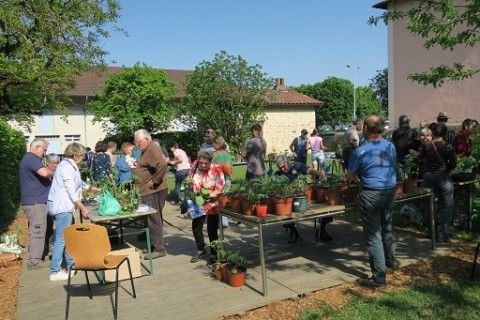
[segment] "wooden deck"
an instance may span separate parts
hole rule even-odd
[[[268,297],[262,297],[262,283],[259,271],[258,244],[254,230],[232,222],[229,229],[225,229],[225,238],[229,243],[228,248],[238,248],[248,258],[247,283],[245,287],[235,288],[214,279],[206,266],[206,260],[192,265],[189,261],[196,249],[191,230],[191,220],[183,218],[177,207],[165,204],[165,237],[168,253],[166,257],[154,260],[154,275],[149,276],[143,267],[143,276],[135,279],[137,298],[133,299],[129,294],[131,289],[129,281],[122,281],[119,288],[119,319],[197,319],[213,320],[223,316],[236,314],[263,306],[272,302],[299,296],[354,280],[360,276],[370,273],[363,235],[359,226],[337,219],[327,229],[335,238],[331,243],[319,243],[314,241],[313,221],[307,221],[297,224],[306,240],[292,244],[287,243],[288,234],[279,226],[268,227],[264,233],[268,291]],[[17,312],[17,320],[44,319],[64,319],[66,298],[66,282],[49,282],[48,269],[27,270],[25,265],[21,276]],[[72,281],[75,287],[70,303],[70,319],[113,319],[112,307],[114,284],[101,285],[91,276],[93,300],[89,300],[84,275],[80,272]],[[436,251],[432,251],[430,240],[403,233],[397,233],[397,258],[405,265],[449,250],[449,244],[438,244]],[[126,236],[128,242],[143,249],[147,242],[137,243],[135,236]]]

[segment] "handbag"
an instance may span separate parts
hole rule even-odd
[[[119,202],[108,190],[104,188],[103,190],[103,194],[101,202],[98,210],[98,214],[101,216],[114,216],[118,214],[122,209],[122,208]]]

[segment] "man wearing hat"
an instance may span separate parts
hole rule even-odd
[[[416,130],[410,127],[410,120],[407,115],[401,115],[399,118],[399,128],[393,131],[392,137],[392,141],[395,147],[397,155],[397,163],[405,164],[406,157],[410,154],[410,150],[416,150],[415,141],[419,140],[418,139],[418,134]],[[404,179],[404,172],[398,167],[397,174],[399,179]]]
[[[295,162],[300,162],[304,164],[306,164],[307,158],[307,147],[306,149],[308,137],[307,139],[308,132],[305,128],[301,130],[301,135],[298,137],[294,138],[290,146],[290,150],[291,150],[294,156]]]
[[[446,112],[439,112],[438,116],[437,117],[437,123],[444,123],[447,127],[447,132],[445,138],[444,136],[444,141],[445,141],[451,145],[453,146],[454,139],[455,137],[455,131],[447,126],[448,117]]]

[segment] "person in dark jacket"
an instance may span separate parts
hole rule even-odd
[[[450,243],[449,228],[453,213],[454,195],[453,197],[454,186],[451,178],[450,171],[456,167],[456,155],[453,146],[443,140],[447,131],[446,124],[440,123],[432,129],[433,141],[423,141],[418,157],[420,160],[425,159],[422,187],[428,188],[432,188],[438,201],[437,210],[439,211],[440,219],[438,226],[438,234],[437,241]]]
[[[393,133],[392,138],[392,142],[395,147],[397,155],[397,164],[401,165],[397,167],[397,178],[400,180],[404,178],[404,171],[402,167],[405,164],[406,158],[410,153],[410,150],[416,150],[419,148],[416,144],[419,140],[417,131],[410,127],[410,119],[405,115],[401,115],[399,118],[399,127]]]

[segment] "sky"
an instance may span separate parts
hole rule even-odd
[[[331,76],[350,80],[358,86],[367,86],[378,71],[387,67],[387,28],[383,23],[373,27],[367,24],[369,16],[379,16],[383,11],[371,7],[381,0],[243,0],[239,1],[225,0],[119,0],[122,10],[118,25],[128,31],[128,37],[116,32],[104,42],[104,47],[108,52],[109,65],[129,67],[140,61],[154,68],[192,70],[203,61],[212,61],[217,53],[223,50],[230,55],[241,56],[251,65],[260,65],[270,78],[284,78],[287,87],[321,82]]]

